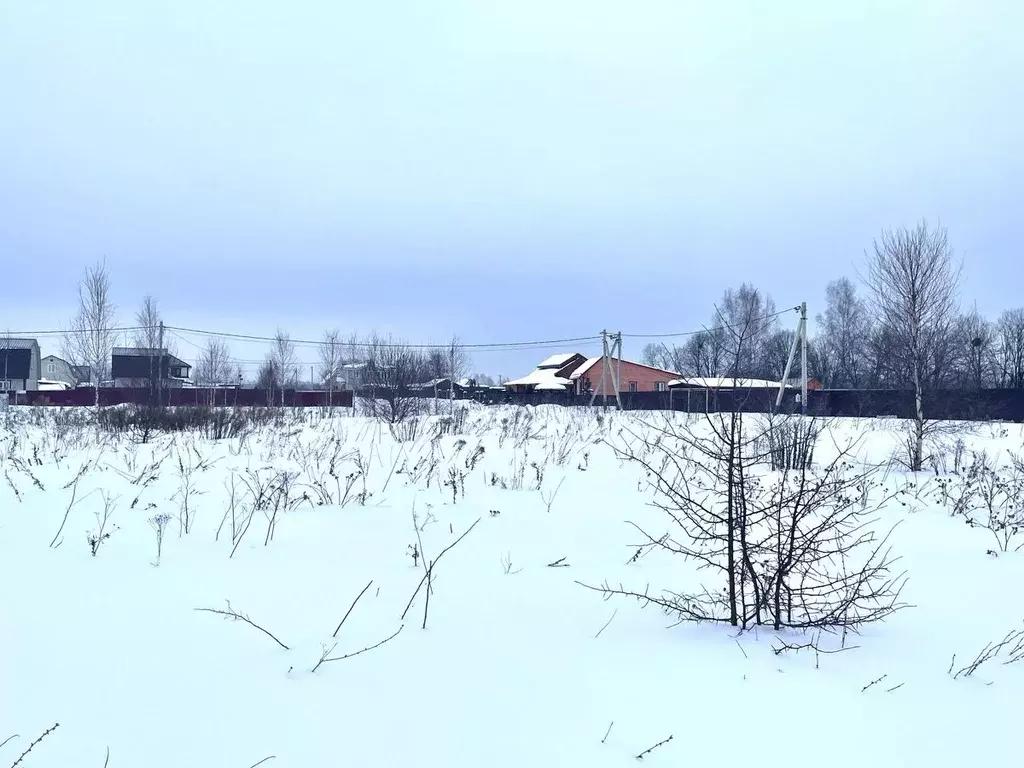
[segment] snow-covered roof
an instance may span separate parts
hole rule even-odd
[[[706,389],[729,389],[737,387],[746,388],[772,388],[777,389],[781,386],[781,382],[761,379],[750,379],[727,377],[685,377],[668,382],[668,387],[686,387]]]
[[[554,368],[559,369],[566,365],[571,360],[579,353],[565,353],[563,354],[556,354],[549,357],[543,361],[538,365],[538,369],[545,369]]]
[[[570,385],[570,381],[565,378],[557,376],[558,369],[550,368],[538,368],[526,376],[513,380],[505,382],[503,386],[532,386],[538,390],[560,390],[564,389]]]
[[[571,375],[571,379],[576,380],[604,358],[598,357],[589,358],[574,371]]]
[[[38,379],[38,389],[41,391],[51,391],[66,390],[71,388],[70,384],[62,381],[43,379]]]

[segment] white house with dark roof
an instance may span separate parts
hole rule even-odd
[[[36,390],[40,376],[40,347],[36,339],[14,338],[0,336],[0,391],[9,391],[14,392]]]

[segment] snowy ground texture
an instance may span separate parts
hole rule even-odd
[[[1010,765],[1018,761],[1024,666],[999,657],[956,679],[948,671],[974,659],[986,644],[1024,627],[1024,552],[994,554],[991,531],[966,525],[939,502],[937,473],[886,472],[885,483],[901,492],[878,523],[884,529],[902,520],[891,541],[910,577],[902,598],[913,606],[855,637],[856,649],[835,654],[775,653],[776,633],[681,623],[658,609],[580,587],[619,581],[636,589],[683,589],[694,571],[664,552],[633,559],[639,537],[627,520],[670,531],[639,466],[619,459],[612,445],[624,426],[641,432],[665,414],[610,414],[549,408],[472,410],[453,435],[433,416],[396,433],[365,417],[305,413],[240,438],[215,441],[194,435],[114,436],[88,426],[57,426],[58,412],[9,411],[0,448],[0,766],[12,765],[32,743],[59,722],[18,764],[30,768],[196,768],[315,768],[331,766],[608,767],[641,764],[667,766],[922,766]],[[866,461],[886,462],[900,441],[893,422],[849,420],[831,430],[862,435]],[[976,425],[962,437],[969,451],[984,450],[993,456],[1022,448],[1019,425]],[[435,565],[433,592],[422,589],[401,618],[424,576],[422,553],[433,559],[470,529]],[[254,495],[285,478],[288,495],[254,506]],[[227,602],[262,629],[200,609],[226,610]],[[158,559],[157,528],[166,526]]]

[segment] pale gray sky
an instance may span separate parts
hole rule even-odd
[[[397,0],[387,3],[90,0],[0,0],[0,280],[4,285],[0,324],[14,330],[61,327],[74,309],[75,281],[86,264],[106,257],[125,322],[145,292],[158,296],[169,324],[264,335],[280,325],[300,337],[318,337],[327,326],[364,332],[377,328],[427,343],[458,333],[469,343],[593,335],[603,327],[634,333],[685,331],[705,322],[723,289],[748,279],[772,294],[781,306],[805,300],[818,312],[827,280],[852,272],[880,228],[940,217],[966,261],[965,299],[989,314],[1024,303],[1020,288],[1024,50],[1024,4],[1017,2],[725,2],[565,0]],[[546,352],[475,354],[475,369],[520,376]],[[259,358],[261,347],[231,345],[239,358]]]

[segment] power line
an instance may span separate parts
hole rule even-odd
[[[598,342],[602,338],[598,335],[593,336],[531,341],[458,344],[458,348],[482,351],[507,351],[515,349],[532,349],[555,346],[571,343]],[[205,336],[265,343],[274,343],[277,339],[272,337],[224,332],[219,332],[173,326],[164,326],[169,330]],[[448,346],[444,344],[433,344],[393,342],[349,342],[338,340],[338,347],[366,349],[383,348],[416,349],[432,349]],[[294,346],[312,346],[319,347],[324,344],[324,340],[287,339]]]
[[[569,344],[596,343],[602,340],[600,335],[540,340],[461,344],[457,345],[463,349],[483,352],[490,351],[541,350],[554,348]],[[203,329],[166,325],[165,329],[181,340],[201,351],[202,347],[180,334],[190,334],[208,337],[258,343],[275,343],[276,337],[215,331]],[[7,332],[7,337],[42,337],[60,335],[97,333],[102,332],[117,333],[150,330],[149,326],[117,326],[109,329],[94,328],[60,329]],[[433,349],[447,345],[416,343],[390,342],[343,341],[339,340],[338,345],[343,348],[366,350],[384,348],[413,349]],[[663,339],[688,337],[707,332],[707,327],[696,330],[668,333],[622,333],[623,338],[646,339]],[[321,347],[325,340],[288,339],[293,346]],[[801,311],[797,305],[748,322],[768,321],[793,311]],[[719,324],[713,327],[725,329],[741,327],[750,323]],[[257,364],[262,361],[235,360],[234,362]],[[304,366],[317,363],[299,363]]]
[[[713,326],[716,329],[729,329],[747,326],[752,323],[771,320],[788,313],[801,310],[800,306],[787,308],[765,316],[749,320],[744,322],[731,324],[717,324]],[[636,334],[622,333],[623,337],[628,338],[648,339],[659,338],[678,338],[698,335],[707,331],[707,327],[702,329],[676,333],[646,334]]]
[[[62,335],[85,334],[104,332],[105,333],[117,333],[129,331],[151,330],[150,326],[122,326],[124,327],[102,328],[76,328],[56,330],[40,330],[9,332],[4,331],[4,335],[10,337],[32,337]]]

